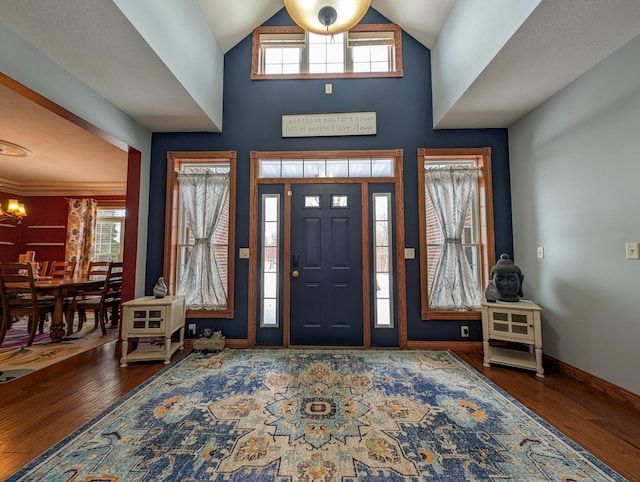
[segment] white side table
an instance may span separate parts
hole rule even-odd
[[[541,308],[533,302],[528,300],[521,300],[517,302],[482,302],[482,325],[483,329],[484,365],[488,367],[493,363],[511,366],[535,371],[537,377],[544,377],[542,362]],[[520,343],[528,345],[528,351],[524,351],[491,346],[490,340],[499,340]]]
[[[186,310],[185,297],[181,296],[166,296],[162,298],[156,298],[152,296],[148,296],[129,301],[122,304],[122,354],[120,362],[120,367],[126,367],[129,361],[163,360],[165,364],[169,364],[171,357],[175,352],[184,347],[184,330]],[[134,350],[128,354],[128,339],[140,337],[164,337],[164,345],[152,350]],[[179,340],[171,341],[172,334],[179,330]]]

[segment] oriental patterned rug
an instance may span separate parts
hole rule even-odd
[[[62,360],[117,339],[119,329],[111,327],[107,327],[107,335],[102,335],[100,328],[94,326],[93,318],[89,317],[88,321],[84,324],[82,330],[65,337],[60,343],[51,343],[49,332],[49,323],[45,324],[44,334],[37,334],[31,346],[26,346],[28,339],[27,324],[26,320],[17,321],[7,333],[5,339],[0,347],[0,383],[6,383]]]
[[[549,481],[619,481],[624,479],[506,394],[450,352],[351,350],[226,350],[215,355],[191,354],[166,369],[15,474],[9,481],[316,481],[484,481],[488,480]]]

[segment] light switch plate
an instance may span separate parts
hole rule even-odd
[[[626,243],[626,259],[636,260],[640,259],[640,243],[636,242],[632,242],[630,243]]]

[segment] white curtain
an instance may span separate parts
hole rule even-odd
[[[215,256],[213,238],[217,225],[223,217],[224,207],[229,194],[229,173],[222,174],[210,173],[189,174],[178,174],[178,179],[181,199],[184,207],[185,221],[190,228],[195,239],[195,243],[188,258],[185,269],[178,283],[177,294],[186,296],[186,305],[188,309],[201,310],[214,310],[227,309],[227,289],[221,278],[217,261]]]
[[[471,310],[480,308],[480,289],[462,245],[462,234],[467,214],[477,189],[479,168],[472,166],[435,166],[425,168],[426,187],[431,197],[432,203],[442,231],[444,242],[436,267],[429,297],[429,308],[435,310]]]

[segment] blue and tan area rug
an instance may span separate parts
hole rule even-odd
[[[489,480],[546,481],[619,481],[624,479],[548,425],[450,352],[289,350],[226,350],[213,356],[193,353],[168,368],[8,479],[12,481],[306,481],[485,481]]]
[[[91,349],[116,339],[118,335],[118,328],[108,327],[106,336],[102,335],[100,328],[95,326],[92,317],[83,326],[82,330],[74,333],[70,336],[65,336],[60,343],[51,343],[48,322],[42,334],[37,334],[32,345],[27,347],[28,336],[26,320],[21,320],[15,323],[7,333],[0,348],[0,383],[6,383],[67,358]]]

